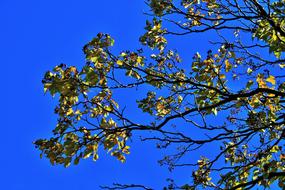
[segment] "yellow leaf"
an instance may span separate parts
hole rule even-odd
[[[97,63],[98,59],[98,57],[94,56],[96,57],[90,57],[89,60],[94,63]]]
[[[261,103],[258,97],[257,96],[253,96],[251,100],[249,101],[248,102],[250,106],[254,108],[258,106],[259,106],[260,102]]]
[[[73,109],[71,108],[69,108],[66,114],[68,116],[72,114],[73,114]]]
[[[78,115],[79,114],[81,114],[80,110],[78,110],[74,113]]]
[[[121,66],[123,65],[123,61],[119,60],[117,60],[117,64]]]
[[[71,72],[76,73],[77,73],[77,71],[76,67],[72,66],[71,65],[70,70]]]
[[[104,106],[104,109],[109,112],[113,111],[113,108],[110,106]]]
[[[181,103],[183,100],[183,98],[180,94],[178,97],[178,103]]]
[[[217,112],[218,113],[216,108],[215,108],[211,110],[213,111],[211,112],[213,112],[215,116],[217,116]]]
[[[129,152],[130,147],[129,146],[125,146],[122,151],[122,152],[126,154],[130,154],[130,150]]]
[[[225,79],[227,77],[223,74],[221,74],[220,77],[220,79]]]
[[[120,56],[124,57],[128,55],[124,52],[122,52]]]
[[[232,66],[228,59],[226,59],[225,62],[226,68],[226,72],[228,72],[232,67]]]
[[[164,105],[162,103],[158,102],[156,106],[156,109],[159,111],[164,109]]]
[[[141,64],[140,63],[142,62],[142,58],[143,57],[139,56],[137,58],[137,63]]]
[[[257,82],[259,87],[262,88],[266,88],[267,87],[265,82],[264,81],[263,75],[259,74],[258,75],[256,80]]]
[[[275,153],[279,151],[279,146],[278,145],[274,145],[270,151],[270,152]]]
[[[133,72],[133,77],[137,78],[135,79],[140,79],[141,77],[137,72]]]
[[[271,75],[266,79],[266,81],[271,83],[273,85],[277,84],[276,83],[275,77]]]
[[[87,153],[82,157],[85,159],[91,156],[92,152],[89,152]]]
[[[285,66],[285,64],[279,64],[280,68],[284,68]]]

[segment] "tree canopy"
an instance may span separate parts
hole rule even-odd
[[[172,153],[164,156],[160,163],[167,166],[171,170],[177,167],[188,167],[192,174],[186,184],[176,184],[175,179],[167,184],[165,189],[248,189],[258,186],[268,188],[274,184],[285,189],[285,152],[284,148],[285,130],[285,88],[284,73],[285,61],[284,57],[285,47],[285,0],[181,0],[177,1],[167,0],[150,0],[146,2],[151,10],[148,14],[153,18],[146,22],[145,33],[139,38],[143,48],[133,51],[123,51],[117,55],[112,53],[113,39],[109,34],[100,33],[82,48],[87,60],[82,68],[61,64],[46,73],[43,80],[44,90],[59,100],[54,112],[58,115],[58,121],[51,138],[36,140],[35,144],[43,156],[47,157],[52,164],[61,164],[66,167],[73,163],[78,164],[80,160],[92,157],[95,162],[99,158],[98,149],[103,149],[124,163],[130,151],[129,139],[139,131],[143,131],[142,141],[153,141],[159,149],[171,149]],[[169,37],[173,39],[200,33],[215,33],[217,40],[209,42],[209,51],[191,55],[192,61],[183,61],[174,47],[168,46],[167,41]],[[144,98],[138,98],[135,105],[143,116],[148,115],[147,121],[139,122],[125,112],[129,105],[121,105],[115,94],[132,89],[145,92]],[[184,158],[213,146],[218,147],[216,151],[205,153],[194,163],[190,163]],[[147,188],[142,185],[124,185],[116,184],[115,188],[120,189],[132,187]]]

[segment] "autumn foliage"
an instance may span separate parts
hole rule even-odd
[[[100,147],[124,163],[130,151],[128,139],[140,131],[144,131],[143,141],[153,141],[161,150],[179,146],[171,155],[166,155],[160,162],[171,170],[177,167],[188,167],[193,172],[186,184],[176,184],[175,179],[166,185],[165,189],[248,189],[258,186],[269,188],[273,183],[278,184],[280,188],[285,188],[285,154],[284,150],[285,126],[285,88],[284,73],[285,61],[284,57],[285,47],[285,1],[253,0],[182,0],[178,1],[166,0],[153,0],[148,1],[153,19],[146,22],[145,33],[139,38],[143,48],[135,51],[122,51],[118,56],[110,51],[115,42],[110,35],[101,33],[83,47],[87,62],[80,68],[61,64],[45,74],[43,81],[45,91],[55,97],[58,102],[54,112],[58,115],[58,122],[50,139],[38,139],[35,143],[41,154],[49,159],[52,164],[62,164],[68,167],[71,163],[78,164],[80,160],[92,157],[95,161],[99,158],[98,151]],[[167,37],[177,38],[195,33],[206,33],[215,32],[218,40],[209,44],[209,51],[194,54],[191,62],[183,61],[174,47],[167,47]],[[132,89],[145,90],[145,97],[137,100],[138,113],[148,114],[149,124],[136,121],[124,112],[128,105],[119,105],[120,100],[114,98],[118,90],[129,90]],[[184,158],[195,152],[212,144],[218,147],[218,151],[203,156],[194,163],[187,163]],[[201,136],[190,131],[198,131]],[[119,186],[127,188],[133,186]]]

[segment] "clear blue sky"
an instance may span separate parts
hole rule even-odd
[[[110,1],[88,0],[79,1],[71,0],[0,0],[0,24],[1,90],[0,96],[1,100],[1,137],[0,141],[1,145],[0,158],[1,169],[0,176],[0,189],[7,190],[42,190],[49,189],[58,190],[67,189],[71,190],[84,189],[97,189],[98,185],[109,185],[113,182],[146,184],[159,189],[167,177],[177,177],[179,183],[187,182],[191,174],[190,170],[179,170],[173,174],[168,173],[167,169],[159,167],[156,161],[161,158],[154,150],[154,146],[147,144],[136,143],[126,163],[122,164],[109,156],[101,155],[101,159],[95,163],[90,160],[85,160],[77,166],[72,166],[66,169],[61,166],[51,166],[47,160],[39,158],[39,152],[35,150],[32,143],[36,138],[49,137],[57,119],[53,113],[53,108],[56,102],[50,96],[44,95],[41,80],[45,72],[60,63],[80,66],[85,62],[81,47],[99,32],[106,32],[112,35],[116,41],[115,51],[127,49],[135,49],[139,47],[138,38],[143,32],[146,17],[142,13],[148,10],[143,1],[125,0],[114,0]],[[194,52],[204,49],[203,42],[208,38],[194,36],[185,41],[180,37],[177,48],[183,50],[185,55],[192,57]],[[195,45],[195,49],[189,49],[190,45]]]

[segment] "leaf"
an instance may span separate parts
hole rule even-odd
[[[110,41],[110,46],[113,46],[115,42],[115,40],[111,38]]]
[[[223,74],[219,75],[220,79],[225,79],[227,77]]]
[[[274,145],[270,151],[270,152],[275,153],[279,151],[279,146],[278,145]]]
[[[280,58],[281,56],[281,52],[279,51],[274,51],[274,56],[275,54],[276,58]]]
[[[277,84],[276,83],[275,77],[271,75],[265,80],[268,82],[272,84],[273,85]]]
[[[64,167],[66,167],[66,168],[70,166],[71,162],[71,157],[67,157],[66,159],[65,157],[64,163]]]
[[[135,70],[132,75],[134,77],[137,79],[140,79],[141,77]]]
[[[126,154],[130,154],[130,150],[129,152],[130,147],[129,146],[125,146],[122,151],[122,152]]]
[[[45,83],[44,86],[44,93],[46,93],[52,85],[51,83]]]
[[[159,112],[164,109],[164,104],[163,104],[159,102],[158,102],[156,106],[156,108],[158,111]]]
[[[249,80],[246,85],[246,89],[250,89],[250,88],[253,84],[254,82],[251,80]]]
[[[142,58],[143,57],[139,56],[137,58],[137,63],[141,64],[142,60]]]
[[[247,69],[247,74],[249,75],[254,71],[250,68]]]
[[[76,157],[76,159],[74,161],[74,165],[78,165],[79,161],[80,161],[80,157]]]
[[[200,59],[201,57],[200,53],[198,52],[196,52],[196,58]]]
[[[128,55],[124,52],[123,52],[119,55],[122,57],[124,57]]]
[[[104,109],[108,112],[109,112],[113,111],[113,107],[111,106],[105,106]]]
[[[213,112],[216,117],[218,113],[217,111],[217,108],[213,108],[215,109],[212,109],[212,113]]]
[[[118,59],[116,63],[120,66],[124,65],[123,64],[123,61],[119,60]]]
[[[126,73],[127,76],[131,76],[133,72],[132,70],[128,70]]]
[[[267,87],[265,81],[264,83],[264,78],[262,77],[265,77],[261,74],[258,74],[257,79],[256,80],[260,88],[266,88]]]
[[[179,104],[182,103],[183,99],[183,98],[180,94],[177,99],[177,100]]]
[[[84,153],[83,158],[85,159],[91,156],[91,155],[93,151],[93,150],[89,148],[85,150]]]
[[[73,109],[71,108],[70,107],[66,113],[67,117],[68,116],[73,114]]]
[[[93,157],[93,161],[95,161],[99,159],[99,155],[96,153],[94,153]]]
[[[226,59],[225,62],[226,68],[226,72],[229,72],[232,67],[232,66],[228,59]]]
[[[70,71],[76,74],[77,72],[77,71],[76,67],[72,66],[70,67]]]

